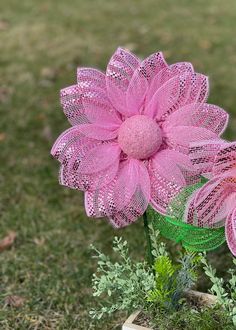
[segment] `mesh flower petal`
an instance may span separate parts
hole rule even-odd
[[[60,95],[61,100],[61,104],[63,108],[63,110],[69,121],[72,125],[74,125],[88,123],[89,121],[85,114],[85,111],[83,106],[82,97],[83,97],[78,86],[79,85],[72,85],[61,90]]]
[[[61,103],[64,111],[68,119],[72,125],[76,125],[90,122],[92,123],[104,125],[117,125],[121,122],[119,116],[112,106],[110,101],[107,96],[105,74],[95,69],[83,68],[78,68],[77,75],[78,84],[74,85],[61,90]]]
[[[236,200],[236,176],[225,175],[224,177],[216,177],[212,179],[208,182],[200,189],[195,197],[194,202],[194,209],[197,221],[197,225],[201,227],[220,227],[226,217],[231,211],[234,205],[233,201]]]
[[[139,217],[143,215],[146,210],[148,206],[148,201],[149,201],[147,193],[139,188],[141,187],[137,187],[137,188],[129,203],[120,211],[119,211],[113,215],[109,216],[109,220],[113,227],[117,228],[121,228],[127,226],[136,221]]]
[[[217,140],[219,135],[223,133],[228,122],[228,114],[222,109],[214,105],[206,104],[197,104],[188,105],[171,114],[163,124],[163,131],[166,139],[166,143],[174,148],[183,152],[188,153],[190,149],[190,146],[197,145],[198,142],[202,143],[202,141],[206,140],[210,140],[212,141]],[[206,156],[209,157],[209,150],[207,150]],[[196,149],[198,155],[200,149]],[[190,153],[194,154],[192,149]]]
[[[147,90],[148,90],[148,81],[146,77],[144,76],[142,71],[140,67],[138,67],[134,73],[132,78],[129,84],[126,95],[126,110],[125,115],[128,117],[135,115],[139,113],[142,106],[143,105]]]
[[[104,169],[109,166],[113,163],[117,161],[119,161],[121,151],[119,146],[115,144],[111,143],[106,143],[108,144],[103,144],[96,146],[85,153],[83,158],[81,158],[80,162],[78,165],[78,170],[81,174],[85,173],[90,174],[98,172]]]
[[[101,188],[110,184],[117,174],[119,166],[119,162],[115,160],[115,162],[106,168],[98,172],[90,174],[84,173],[80,173],[77,169],[77,162],[74,162],[74,167],[70,166],[67,164],[62,164],[60,169],[59,176],[59,183],[72,189],[75,189],[87,192],[88,191],[96,191]]]
[[[226,227],[225,231],[226,235],[227,243],[233,255],[236,256],[236,209],[234,209],[232,213],[227,217],[226,224],[225,228]]]
[[[217,146],[217,150],[213,161],[212,162],[212,178],[190,198],[189,202],[186,209],[186,216],[185,218],[188,223],[193,223],[200,227],[220,227],[225,226],[227,242],[232,253],[235,254],[236,250],[235,219],[236,193],[236,177],[235,146],[235,142],[229,143],[223,141]],[[212,145],[205,142],[204,148],[206,151],[208,147],[212,150]]]
[[[163,150],[156,155],[150,162],[149,172],[151,180],[151,200],[150,202],[154,209],[161,213],[166,213],[166,209],[171,199],[177,194],[178,194],[183,187],[189,184],[192,184],[198,181],[198,176],[187,155],[185,155],[177,151],[171,150]]]
[[[182,73],[175,76],[164,83],[156,92],[151,99],[147,106],[145,110],[145,114],[155,118],[160,121],[165,119],[169,115],[173,112],[186,105],[192,103],[204,103],[208,95],[208,79],[206,76],[196,73]]]
[[[101,144],[101,141],[92,140],[82,135],[76,126],[63,133],[54,144],[51,153],[55,157],[62,163],[62,167],[60,171],[59,179],[60,183],[72,188],[84,190],[93,189],[97,186],[101,186],[110,182],[115,176],[118,169],[120,149],[118,145],[108,144]]]
[[[187,62],[181,62],[168,66],[166,66],[155,75],[151,82],[150,87],[147,94],[147,103],[149,103],[156,92],[161,86],[169,80],[184,73],[193,73],[194,71],[192,64]]]
[[[94,124],[82,124],[84,125],[79,125],[78,130],[80,133],[89,138],[96,140],[104,141],[111,140],[115,139],[118,135],[118,128],[116,129],[109,129],[109,127],[105,128]]]
[[[164,129],[174,130],[174,127],[183,126],[195,127],[199,127],[204,128],[218,135],[222,134],[227,126],[228,120],[228,115],[226,111],[219,107],[211,104],[193,103],[195,104],[190,104],[176,111],[170,115],[167,119],[164,124]]]
[[[102,126],[114,127],[117,128],[121,123],[120,114],[114,109],[107,95],[106,88],[106,78],[105,74],[96,69],[86,68],[79,68],[77,71],[77,82],[81,92],[83,96],[82,101],[86,116],[90,122]]]
[[[143,61],[141,62],[133,55],[122,49],[120,47],[112,57],[108,65],[106,74],[107,90],[109,98],[116,109],[122,114],[128,117],[139,113],[139,111],[142,105],[150,82],[157,72],[167,66],[162,54],[163,53],[157,53],[153,54]]]
[[[120,113],[126,115],[127,111],[126,104],[126,92],[128,88],[130,82],[136,69],[139,67],[140,61],[136,56],[121,48],[118,48],[111,58],[108,64],[106,72],[106,84],[107,94],[113,105]]]
[[[59,160],[60,162],[64,162],[66,158],[73,156],[75,152],[75,150],[79,150],[79,152],[82,148],[85,149],[87,145],[88,146],[95,146],[101,144],[101,142],[89,138],[85,136],[79,131],[77,126],[68,129],[59,136],[55,142],[51,150],[51,152],[52,156]]]
[[[73,151],[67,149],[66,155],[63,160],[59,178],[61,184],[68,186],[68,187],[85,191],[97,189],[111,182],[117,173],[119,164],[119,156],[120,150],[117,145],[109,144],[100,144],[98,145],[88,144],[81,147],[75,145]]]
[[[108,216],[111,223],[116,227],[123,227],[134,221],[145,212],[149,202],[150,196],[150,179],[146,167],[141,162],[134,160],[130,160],[122,163],[115,179],[107,186],[99,190],[100,191],[87,192],[85,198],[85,202],[87,214],[95,217]]]
[[[129,115],[134,115],[140,112],[142,106],[150,85],[155,77],[159,72],[168,67],[161,52],[157,53],[154,53],[140,63],[139,67],[135,71],[127,89],[126,104],[126,115],[131,116]]]
[[[213,139],[211,140],[194,142],[189,145],[189,156],[192,162],[196,169],[198,169],[201,174],[203,174],[211,172],[214,164],[215,158],[217,153],[220,149],[226,142],[223,140],[218,138],[215,140]]]
[[[228,143],[220,146],[222,147],[216,155],[213,168],[212,170],[214,174],[215,175],[219,175],[226,172],[234,170],[236,170],[236,142],[232,142],[234,143]]]
[[[176,126],[172,128],[166,128],[163,130],[165,135],[165,141],[169,147],[182,152],[184,153],[188,153],[189,151],[189,146],[191,143],[198,142],[204,140],[214,140],[218,137],[217,134],[203,127],[189,126]]]
[[[140,70],[145,78],[148,80],[149,84],[150,84],[156,75],[164,68],[168,67],[168,65],[165,60],[163,55],[162,52],[158,52],[152,54],[142,61],[142,62],[140,66]]]
[[[227,123],[227,114],[220,108],[205,103],[208,95],[208,77],[194,72],[192,64],[184,62],[168,65],[161,52],[154,53],[142,61],[126,50],[118,48],[109,61],[105,74],[96,69],[80,68],[77,72],[77,84],[61,90],[61,103],[64,111],[73,127],[62,134],[55,143],[52,149],[52,155],[61,162],[59,182],[68,187],[85,191],[85,202],[88,215],[96,217],[106,216],[115,227],[123,227],[134,221],[144,213],[149,203],[159,212],[166,213],[170,200],[185,186],[198,182],[201,170],[212,167],[215,156],[214,152],[220,143],[219,137]],[[206,150],[212,151],[203,161]],[[203,139],[205,144],[198,148],[194,143],[201,144]],[[205,143],[212,144],[210,149]],[[197,162],[200,167],[195,167]]]

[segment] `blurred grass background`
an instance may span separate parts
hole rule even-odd
[[[122,235],[130,241],[132,255],[143,258],[145,248],[141,221],[121,231],[115,231],[103,220],[87,219],[84,211],[82,194],[59,186],[57,181],[58,163],[50,158],[49,152],[53,141],[69,125],[59,105],[59,89],[76,82],[76,66],[92,66],[104,69],[109,58],[118,46],[127,47],[142,58],[158,50],[162,50],[168,62],[191,61],[197,70],[210,76],[211,90],[209,102],[218,104],[230,112],[231,118],[226,137],[235,140],[236,104],[236,4],[235,0],[191,0],[67,0],[0,0],[0,39],[1,43],[0,60],[0,147],[1,167],[0,180],[1,188],[0,211],[1,216],[0,229],[1,237],[11,230],[17,231],[17,241],[13,248],[0,254],[1,275],[0,288],[0,329],[101,329],[105,330],[120,329],[122,316],[94,325],[90,324],[88,311],[94,304],[90,288],[91,275],[96,266],[90,255],[89,244],[93,243],[100,248],[110,253],[113,235]],[[227,262],[227,248],[222,247],[213,258],[222,275]],[[24,304],[19,308],[6,306],[5,298],[12,294],[26,298]]]

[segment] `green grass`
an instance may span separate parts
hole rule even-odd
[[[50,158],[49,152],[53,141],[69,125],[59,105],[59,89],[75,82],[76,66],[93,66],[104,69],[110,56],[119,45],[129,48],[143,58],[158,50],[163,50],[168,62],[191,61],[197,70],[210,76],[211,86],[210,102],[218,104],[231,113],[231,120],[226,136],[235,140],[236,135],[233,129],[236,121],[235,99],[236,73],[235,37],[236,19],[236,1],[170,0],[40,0],[0,0],[0,38],[1,42],[0,63],[0,93],[1,111],[0,132],[1,164],[0,182],[1,187],[0,212],[1,216],[0,231],[2,237],[10,230],[15,230],[19,236],[13,248],[0,254],[1,275],[0,288],[0,329],[101,329],[106,330],[119,329],[124,315],[94,326],[90,325],[88,310],[94,303],[90,288],[91,275],[95,268],[95,262],[90,258],[89,244],[93,243],[106,251],[110,250],[113,236],[123,234],[130,242],[134,255],[144,257],[144,241],[141,221],[124,230],[116,232],[104,220],[92,220],[85,217],[82,194],[59,186],[57,181],[58,163]],[[27,298],[21,308],[5,307],[4,300],[9,293]],[[215,259],[220,271],[228,249],[222,248]]]

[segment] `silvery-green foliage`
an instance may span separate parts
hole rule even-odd
[[[227,282],[225,281],[221,278],[217,277],[216,273],[216,269],[215,269],[210,265],[208,264],[205,253],[204,255],[203,253],[201,260],[204,266],[203,268],[204,268],[205,273],[212,283],[213,284],[210,290],[212,294],[216,295],[217,297],[218,303],[226,310],[227,314],[231,317],[232,317],[233,323],[236,327],[236,269],[229,269],[228,272],[230,276],[230,278]],[[236,267],[236,259],[233,259],[233,263]]]
[[[114,262],[107,256],[92,246],[92,248],[98,261],[98,266],[96,274],[93,274],[92,282],[93,288],[93,295],[101,298],[100,303],[102,308],[90,310],[90,315],[95,319],[100,319],[105,314],[109,315],[116,311],[125,311],[132,312],[135,310],[148,310],[152,308],[174,309],[180,305],[180,301],[183,295],[183,291],[189,289],[196,280],[195,267],[197,257],[193,254],[184,254],[180,259],[177,265],[173,263],[166,249],[165,244],[159,241],[159,233],[153,229],[152,225],[149,227],[152,244],[152,253],[155,260],[153,268],[145,261],[135,262],[130,258],[128,249],[127,242],[119,238],[115,237],[113,243],[113,249],[119,257],[119,261]]]
[[[181,255],[180,259],[178,260],[179,262],[179,268],[177,272],[177,275],[178,289],[181,293],[182,292],[191,288],[196,282],[198,277],[198,273],[197,270],[201,261],[200,255],[195,253],[189,252],[186,253]]]
[[[168,256],[168,252],[167,252],[165,243],[161,242],[160,242],[159,238],[160,232],[154,228],[152,221],[151,223],[150,221],[148,225],[149,229],[151,242],[152,249],[151,252],[155,260],[158,256]]]
[[[197,279],[197,268],[201,261],[204,265],[204,269],[207,275],[211,280],[213,284],[211,292],[217,295],[219,303],[223,306],[227,314],[231,316],[236,326],[236,309],[235,305],[236,293],[236,277],[235,270],[229,270],[230,280],[226,283],[220,278],[216,277],[216,271],[207,262],[205,255],[186,252],[180,256],[178,263],[174,263],[168,253],[165,244],[159,241],[159,232],[153,229],[152,225],[149,225],[150,236],[152,248],[151,252],[155,260],[153,268],[145,261],[137,262],[132,260],[130,257],[127,244],[122,238],[115,237],[113,243],[113,250],[119,257],[118,261],[114,262],[107,256],[92,246],[98,266],[96,274],[93,274],[92,282],[93,288],[93,296],[99,297],[100,308],[91,310],[90,314],[93,319],[101,319],[105,314],[110,315],[117,311],[123,311],[132,312],[135,310],[141,310],[150,315],[156,311],[164,311],[171,315],[177,311],[179,311],[182,304],[183,293],[194,285]],[[236,259],[233,264],[236,265]],[[189,311],[193,310],[189,307]]]
[[[99,309],[89,311],[91,316],[96,319],[100,319],[105,314],[111,314],[117,310],[131,311],[142,308],[149,291],[155,286],[155,279],[152,271],[145,261],[139,262],[135,262],[130,259],[127,242],[122,240],[122,238],[114,237],[113,249],[120,257],[120,262],[112,262],[109,257],[108,257],[92,246],[93,251],[96,253],[96,257],[98,260],[98,264],[97,273],[93,275],[92,281],[94,296],[100,296],[105,294],[111,299],[106,299],[107,303],[102,303],[102,307]]]

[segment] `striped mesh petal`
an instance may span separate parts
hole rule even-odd
[[[146,100],[147,104],[150,102],[153,96],[159,88],[169,80],[175,77],[185,73],[193,73],[194,71],[192,64],[187,62],[180,62],[167,66],[166,66],[155,75],[152,80],[147,94]]]
[[[187,185],[195,183],[199,179],[198,174],[194,169],[187,155],[182,154],[177,151],[167,149],[162,151],[158,152],[156,156],[151,159],[149,163],[149,172],[151,183],[151,204],[154,209],[161,213],[166,214],[166,210],[168,206],[171,199],[180,192],[183,187]]]
[[[108,65],[106,73],[106,83],[108,95],[114,107],[124,116],[129,117],[139,113],[144,102],[150,83],[157,73],[167,66],[162,53],[156,53],[151,55],[141,62],[132,54],[123,49],[119,48],[112,57]]]
[[[91,123],[104,126],[110,125],[119,125],[121,121],[117,112],[116,112],[107,96],[105,74],[96,69],[88,68],[79,68],[77,72],[77,85],[73,85],[61,90],[61,103],[65,114],[72,125]]]
[[[76,126],[74,126],[63,133],[54,144],[51,152],[53,156],[61,162],[61,167],[59,175],[59,182],[63,185],[76,189],[83,190],[92,190],[104,186],[114,179],[117,173],[120,157],[120,148],[116,145],[108,143],[104,144],[100,141],[90,139],[80,133]]]
[[[164,130],[164,135],[166,144],[172,149],[188,154],[189,152],[189,147],[193,142],[205,140],[215,140],[218,136],[217,134],[203,127],[190,126],[186,126],[180,125],[182,126],[170,127],[169,128]]]
[[[164,83],[156,92],[148,103],[145,108],[145,114],[160,121],[165,120],[168,115],[182,107],[188,104],[195,103],[203,103],[206,101],[208,94],[208,79],[206,76],[196,73],[192,73],[182,73],[173,77]]]
[[[234,210],[229,215],[227,218],[226,223],[226,230],[225,228],[227,243],[229,247],[229,248],[234,256],[236,256],[236,208],[234,208]]]
[[[212,170],[213,170],[214,175],[218,175],[222,174],[226,172],[236,171],[236,142],[232,142],[232,143],[223,144],[217,154],[215,158],[214,165]]]
[[[223,133],[227,125],[229,116],[226,111],[219,107],[215,105],[204,103],[203,104],[199,103],[193,103],[195,104],[190,104],[181,108],[170,115],[164,123],[163,126],[164,128],[173,129],[173,131],[175,127],[181,126],[196,127],[201,127],[213,132],[218,135]]]
[[[120,228],[128,225],[139,218],[145,211],[148,205],[150,197],[150,181],[147,169],[142,162],[135,160],[129,160],[121,163],[116,177],[110,184],[103,188],[96,191],[88,192],[86,193],[85,198],[86,211],[89,216],[98,217],[107,216],[114,227]]]
[[[75,150],[79,150],[86,147],[88,145],[96,146],[97,145],[101,144],[101,142],[89,138],[83,135],[80,131],[77,126],[75,126],[70,128],[65,131],[58,137],[53,146],[51,150],[51,152],[52,156],[59,160],[61,163],[65,161],[65,159],[72,156],[75,151]]]
[[[233,202],[236,201],[236,176],[232,176],[228,175],[230,176],[218,177],[212,179],[203,186],[198,192],[194,200],[195,219],[195,223],[200,227],[218,227],[224,225],[225,220],[227,216],[231,211],[234,204]]]
[[[211,172],[215,161],[215,158],[218,152],[222,146],[226,143],[224,140],[218,138],[214,140],[201,141],[190,143],[189,148],[189,156],[195,168],[198,169],[201,174],[207,173]]]
[[[111,58],[108,64],[106,72],[106,84],[107,94],[110,100],[113,105],[121,114],[125,115],[127,114],[126,99],[126,93],[129,86],[131,80],[135,71],[140,65],[140,61],[137,57],[126,50],[122,49],[123,48],[118,48]]]

